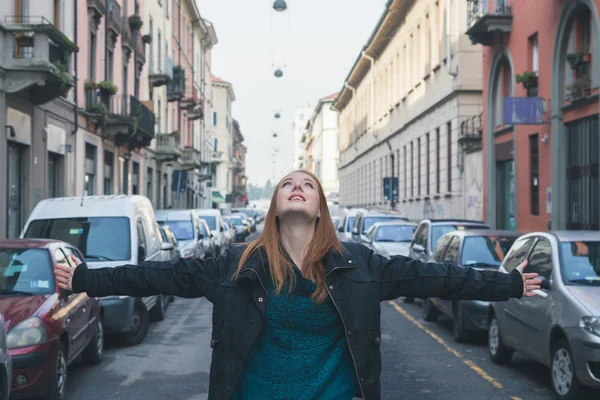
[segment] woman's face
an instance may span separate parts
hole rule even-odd
[[[317,183],[307,174],[300,172],[295,172],[288,175],[279,183],[278,192],[276,198],[276,214],[280,219],[284,219],[288,216],[297,215],[304,215],[308,220],[312,220],[320,216],[320,201]]]

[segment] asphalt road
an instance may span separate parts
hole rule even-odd
[[[450,322],[429,323],[422,320],[421,303],[405,304],[399,301],[382,303],[382,349],[383,369],[381,384],[383,400],[408,399],[412,400],[479,399],[545,400],[553,398],[547,369],[516,353],[510,366],[497,366],[489,360],[485,335],[475,339],[475,343],[457,344],[452,338]],[[178,299],[167,308],[165,320],[151,324],[150,332],[144,342],[138,346],[124,347],[108,342],[103,363],[92,368],[76,362],[70,369],[68,392],[69,400],[125,399],[129,400],[154,399],[203,400],[207,398],[208,376],[210,361],[210,332],[212,305],[204,299]]]

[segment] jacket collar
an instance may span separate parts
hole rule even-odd
[[[267,280],[270,279],[268,273],[268,261],[266,253],[263,247],[262,247],[252,253],[242,268],[237,279],[249,279],[253,280],[259,278],[264,285],[266,285]],[[323,260],[326,274],[336,268],[354,268],[356,263],[346,248],[345,247],[343,253],[337,253],[332,250],[328,251]]]

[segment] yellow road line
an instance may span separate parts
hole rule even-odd
[[[472,361],[464,358],[462,354],[450,346],[439,336],[424,326],[405,310],[393,301],[388,301],[397,311],[439,343],[455,356],[472,369],[475,373],[498,389],[502,389],[503,385],[498,381],[492,377],[476,364]],[[515,397],[512,397],[512,400],[521,400]]]
[[[520,398],[515,396],[511,396],[511,400],[523,400]]]

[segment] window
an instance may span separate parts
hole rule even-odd
[[[421,138],[417,138],[417,171],[418,177],[417,181],[418,189],[418,196],[421,196]]]
[[[538,38],[537,34],[533,35],[530,39],[531,53],[531,65],[532,71],[537,73],[539,70],[539,55]]]
[[[447,181],[448,193],[452,192],[452,128],[450,120],[447,124]]]
[[[108,49],[108,54],[107,56],[108,60],[107,65],[108,63],[108,69],[107,73],[108,77],[108,80],[112,82],[113,81],[114,69],[114,50],[112,49]]]
[[[96,184],[95,180],[96,172],[96,147],[86,142],[85,149],[85,160],[84,167],[85,171],[84,182],[84,189],[85,195],[94,195],[96,192]]]
[[[407,162],[407,148],[405,144],[404,149],[404,169],[403,173],[404,177],[403,176],[404,184],[404,196],[405,198],[408,197],[407,180],[407,171],[408,167]]]
[[[539,144],[538,134],[534,134],[529,137],[530,157],[530,187],[531,193],[530,198],[531,214],[536,216],[539,215]]]
[[[439,127],[437,128],[436,129],[436,193],[440,193],[441,188],[440,181],[440,131]]]
[[[172,220],[168,221],[159,221],[160,226],[168,226],[174,234],[176,239],[185,241],[194,239],[195,235],[193,227],[192,220]]]
[[[433,258],[435,262],[442,262],[444,254],[446,250],[447,246],[452,238],[452,236],[448,235],[449,236],[444,236],[440,238],[435,247],[435,251],[433,255]]]
[[[505,270],[510,273],[519,265],[525,260],[532,245],[533,245],[534,239],[533,237],[529,237],[529,238],[517,240],[511,248],[503,264]]]
[[[384,225],[376,229],[371,229],[370,232],[372,234],[374,241],[379,242],[410,242],[412,239],[415,230],[415,226],[407,225]]]
[[[467,236],[464,240],[461,257],[461,265],[466,267],[471,266],[475,267],[479,266],[484,267],[499,267],[504,259],[510,248],[513,244],[516,238],[512,236]]]
[[[429,195],[430,193],[430,134],[426,132],[426,194]]]
[[[54,292],[55,286],[55,281],[49,252],[44,249],[2,248],[0,251],[0,275],[2,278],[0,281],[0,290],[7,291],[7,295],[11,291],[23,291],[38,294],[50,294]],[[60,256],[64,259],[64,254]]]
[[[153,169],[149,167],[147,168],[146,185],[146,197],[148,197],[154,204],[153,187]]]
[[[552,247],[550,242],[545,238],[539,238],[529,258],[528,264],[526,268],[526,272],[534,273],[538,273],[541,278],[549,279],[551,278],[552,264]]]
[[[72,218],[33,220],[24,236],[28,238],[40,238],[64,241],[81,250],[88,262],[124,261],[130,259],[130,238],[129,219],[125,217],[84,217],[80,218]]]
[[[139,194],[140,168],[140,164],[136,162],[133,162],[132,165],[133,165],[132,184],[132,194],[137,195],[135,194]]]
[[[453,236],[448,246],[443,258],[443,262],[446,262],[456,264],[457,260],[457,257],[460,245],[460,238],[456,236]]]
[[[104,151],[104,194],[109,195],[113,194],[113,175],[114,161],[114,157],[113,153],[108,151]]]
[[[96,81],[96,65],[97,59],[96,61],[97,49],[97,37],[95,32],[90,32],[90,37],[89,60],[89,70],[88,72],[90,81]]]
[[[213,111],[212,117],[212,122],[213,126],[216,126],[217,124],[217,115],[216,111]]]
[[[125,98],[128,92],[128,65],[129,64],[125,63],[123,65],[123,75],[122,80],[123,78],[123,84],[121,90]]]
[[[414,143],[415,142],[411,141],[410,146],[411,164],[410,179],[411,193],[411,197],[414,197],[414,162],[415,164],[414,155]]]
[[[137,229],[136,228],[137,234],[137,240],[138,248],[143,247],[145,252],[147,248],[146,245],[146,241],[144,227],[142,222],[140,218],[138,218],[137,221],[136,225]],[[139,253],[138,255],[138,259],[140,257]],[[139,261],[143,261],[143,258],[142,260]]]
[[[600,254],[600,242],[596,241],[575,241],[571,242],[560,242],[561,274],[564,283],[573,285],[600,286],[600,257],[597,256]]]
[[[213,141],[213,151],[217,152],[218,150],[218,139],[214,138]]]

